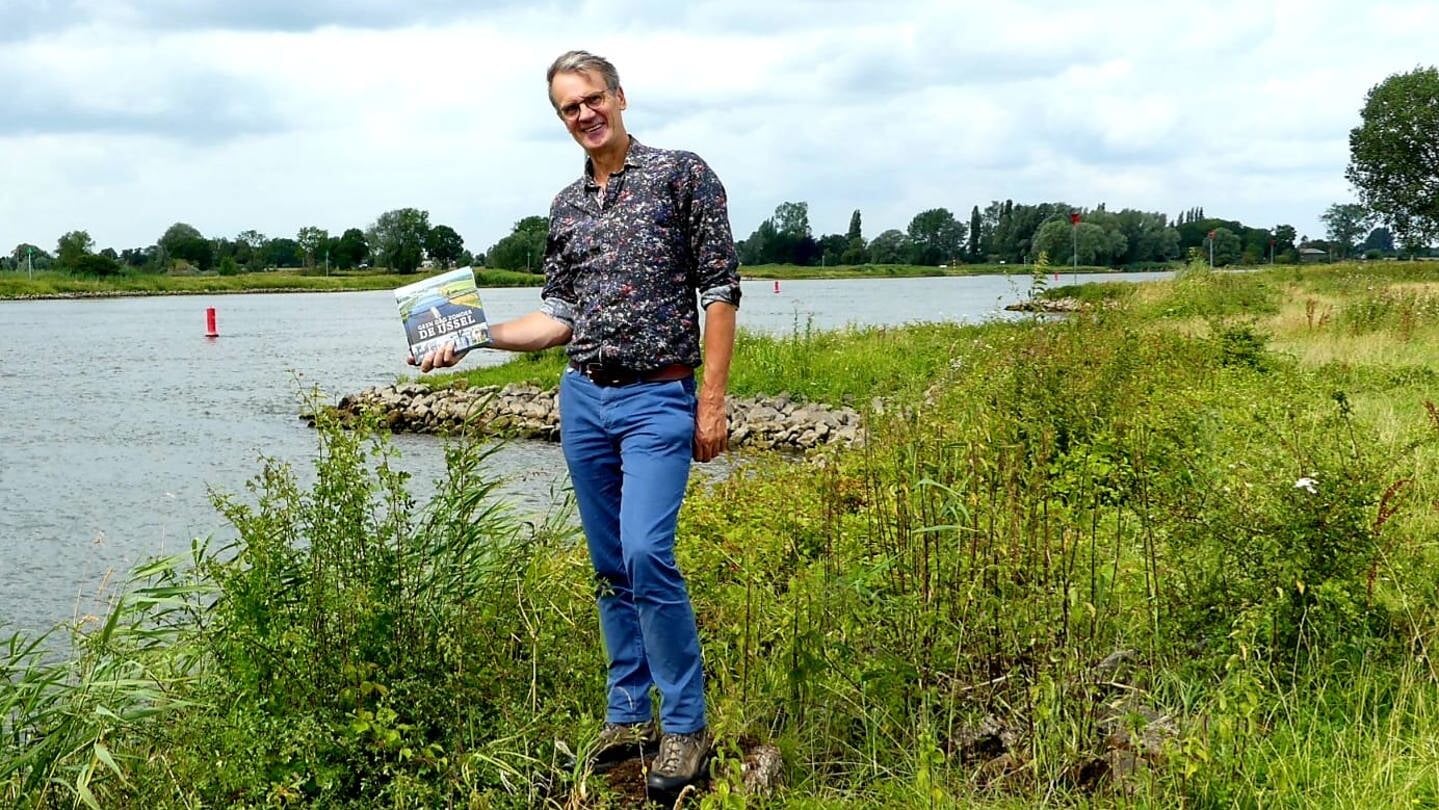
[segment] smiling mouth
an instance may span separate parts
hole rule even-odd
[[[607,125],[602,121],[593,125],[593,126],[582,129],[582,132],[587,135],[592,135],[598,133]]]

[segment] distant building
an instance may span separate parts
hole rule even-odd
[[[1329,255],[1328,251],[1323,250],[1311,247],[1304,247],[1298,249],[1299,258],[1301,263],[1317,263],[1329,261]]]

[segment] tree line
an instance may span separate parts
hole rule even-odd
[[[11,270],[59,271],[101,278],[123,272],[167,272],[182,267],[225,275],[290,268],[351,270],[373,264],[398,273],[412,273],[427,263],[442,267],[477,263],[477,258],[465,249],[463,238],[450,225],[430,225],[429,212],[414,208],[401,208],[380,214],[366,229],[350,227],[337,236],[322,227],[308,226],[300,228],[294,237],[269,237],[254,230],[245,230],[233,237],[207,237],[192,225],[180,221],[168,227],[152,245],[119,250],[109,247],[97,250],[93,238],[84,230],[69,231],[59,238],[53,252],[26,242],[16,246],[8,256],[0,257],[0,268]]]
[[[748,236],[735,244],[741,262],[746,265],[775,264],[819,266],[883,264],[946,265],[963,263],[1018,264],[1031,262],[1044,252],[1053,263],[1068,264],[1077,256],[1078,263],[1090,266],[1137,267],[1162,264],[1184,257],[1191,249],[1206,253],[1212,240],[1216,265],[1298,261],[1298,247],[1306,245],[1290,224],[1258,229],[1236,221],[1204,216],[1203,208],[1192,208],[1171,220],[1166,214],[1126,209],[1111,213],[1104,204],[1085,209],[1062,202],[1026,204],[1006,200],[971,209],[968,225],[943,206],[916,213],[905,230],[887,229],[869,239],[864,235],[862,211],[853,211],[846,233],[815,236],[809,223],[808,202],[784,202]],[[546,217],[530,216],[521,220],[487,254],[490,267],[539,273],[548,224]]]

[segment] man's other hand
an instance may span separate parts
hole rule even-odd
[[[419,365],[421,373],[427,373],[433,369],[446,368],[456,365],[463,355],[455,353],[453,342],[447,342],[440,348],[429,352],[422,358],[418,360],[413,356],[408,357],[407,362],[412,365]]]
[[[701,397],[697,410],[695,436],[693,444],[693,456],[696,461],[708,462],[727,450],[728,434],[728,423],[726,410],[723,398],[716,404]]]

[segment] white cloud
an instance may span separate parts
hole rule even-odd
[[[703,2],[679,5],[652,0],[521,3],[259,3],[26,0],[0,11],[7,56],[0,73],[0,182],[19,193],[0,194],[0,251],[23,240],[49,247],[63,231],[86,227],[101,245],[145,245],[177,219],[219,236],[250,228],[285,236],[310,223],[335,230],[365,225],[388,208],[413,205],[461,231],[472,249],[485,249],[523,215],[544,212],[553,193],[577,174],[582,160],[544,99],[543,71],[554,54],[583,46],[616,60],[628,92],[630,130],[652,145],[692,149],[713,164],[729,189],[736,236],[743,237],[784,200],[807,200],[817,232],[842,231],[857,207],[871,236],[939,205],[961,216],[995,198],[1176,211],[1201,204],[1208,213],[1265,226],[1285,221],[1318,236],[1317,215],[1330,203],[1346,199],[1347,138],[1367,89],[1390,74],[1433,62],[1426,34],[1439,26],[1437,7],[1421,0],[1380,4],[1360,14],[1347,2],[1217,3],[1199,9],[1135,2],[1064,6],[1033,2]]]

